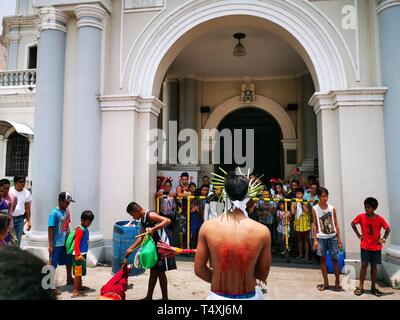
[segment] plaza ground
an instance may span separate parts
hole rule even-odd
[[[320,293],[316,288],[317,284],[321,283],[322,278],[318,266],[292,264],[274,263],[271,269],[268,279],[268,285],[263,287],[267,289],[265,296],[266,300],[288,299],[295,300],[348,300],[352,299],[357,300],[361,299],[366,300],[400,300],[400,290],[396,290],[381,283],[377,286],[383,293],[382,297],[378,298],[369,293],[370,282],[366,281],[366,294],[360,297],[355,296],[352,289],[347,289],[342,292],[336,292],[328,290]],[[177,262],[178,269],[167,273],[169,284],[169,298],[173,300],[203,300],[207,297],[210,286],[206,283],[195,276],[193,270],[193,260],[181,258]],[[111,277],[111,266],[101,266],[88,269],[88,274],[84,279],[84,284],[92,289],[88,296],[80,299],[85,300],[90,300],[97,299],[101,288]],[[127,300],[138,300],[143,298],[146,294],[149,274],[147,270],[144,274],[130,278],[127,294]],[[62,286],[60,300],[70,300],[72,288],[71,286]],[[60,268],[57,278],[58,283],[62,284],[65,283],[65,269]],[[157,283],[153,299],[161,299],[161,291]],[[329,275],[330,283],[334,285],[334,276]]]

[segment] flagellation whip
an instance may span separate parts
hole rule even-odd
[[[190,254],[194,255],[196,253],[196,249],[183,249],[171,246],[166,243],[160,240],[157,244],[158,252],[160,255],[162,259],[175,257],[176,255],[183,254]]]

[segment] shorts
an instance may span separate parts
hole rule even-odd
[[[68,255],[66,251],[66,247],[65,246],[61,246],[59,247],[54,247],[53,252],[53,254],[49,256],[50,261],[51,265],[55,268],[59,265],[64,265],[71,266],[73,261],[71,260],[73,259],[72,255]]]
[[[320,256],[326,256],[328,250],[332,259],[338,259],[339,253],[340,252],[338,242],[338,238],[339,237],[335,236],[333,238],[327,239],[321,239],[317,238],[318,246],[317,255]]]
[[[298,241],[307,241],[308,243],[309,239],[310,231],[306,231],[302,232],[296,231],[296,237]]]
[[[73,256],[73,275],[75,276],[79,276],[81,277],[86,275],[86,255],[83,255],[84,259],[85,260],[77,261],[75,260],[75,256]]]
[[[211,291],[207,298],[207,300],[264,300],[264,296],[260,288],[256,286],[255,292],[250,293],[246,295],[226,295],[226,296],[222,293],[218,293]]]
[[[361,260],[362,264],[381,264],[381,251],[373,251],[362,249],[361,250]]]

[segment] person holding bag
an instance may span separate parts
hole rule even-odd
[[[139,257],[142,267],[150,269],[150,275],[147,294],[144,300],[152,300],[154,289],[158,279],[159,280],[162,293],[162,300],[168,300],[168,292],[166,271],[177,269],[174,257],[162,259],[158,253],[155,243],[162,241],[170,245],[170,240],[167,233],[164,229],[171,223],[170,219],[162,216],[151,210],[146,210],[136,203],[132,201],[127,208],[127,213],[132,216],[135,220],[141,220],[142,229],[142,233],[134,243],[127,249],[124,264],[133,251],[140,245],[143,245],[139,253]],[[153,258],[157,255],[157,260]]]

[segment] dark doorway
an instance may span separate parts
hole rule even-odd
[[[258,175],[264,174],[264,181],[272,177],[282,177],[283,173],[282,148],[281,141],[282,137],[280,127],[276,120],[268,113],[255,107],[248,107],[230,113],[219,125],[218,130],[229,129],[255,129],[254,144],[254,173]],[[221,167],[225,170],[233,170],[239,165],[235,163],[229,164],[224,164],[224,139],[221,139],[220,149],[221,159]],[[242,135],[243,139],[243,153],[246,153],[245,138],[244,131]]]

